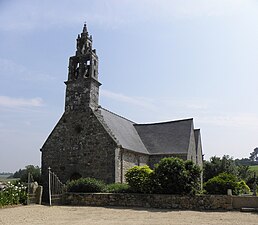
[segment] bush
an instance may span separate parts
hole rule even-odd
[[[75,180],[68,182],[67,187],[67,191],[70,192],[85,193],[102,192],[104,191],[105,187],[105,183],[99,180],[92,178],[81,178],[77,180]]]
[[[126,181],[131,188],[131,189],[133,192],[142,193],[150,193],[152,188],[152,180],[153,170],[150,169],[149,166],[145,165],[146,166],[135,166],[128,170],[126,174],[125,175]]]
[[[239,190],[239,194],[249,194],[250,193],[250,189],[247,184],[246,184],[244,180],[243,180],[239,182],[238,181]]]
[[[201,168],[197,165],[194,164],[193,161],[188,160],[186,161],[185,162],[185,167],[187,174],[188,177],[186,187],[186,193],[196,194],[196,193],[201,191],[201,179],[200,181],[201,175]]]
[[[237,195],[240,193],[240,189],[237,177],[231,174],[223,173],[220,174],[210,179],[204,184],[204,187],[208,194],[221,194],[226,195],[228,189],[232,189],[232,193],[235,195]]]
[[[155,165],[154,174],[154,193],[171,194],[195,194],[198,189],[200,185],[200,181],[201,171],[200,167],[196,165],[191,161],[184,161],[178,158],[164,158],[158,163],[160,164]]]
[[[112,193],[128,193],[130,192],[130,188],[128,184],[122,183],[124,184],[120,183],[112,183],[114,184],[110,184],[106,185],[105,192]]]

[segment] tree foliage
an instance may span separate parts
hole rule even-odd
[[[198,190],[200,183],[200,179],[201,171],[200,166],[194,165],[192,161],[184,161],[178,158],[164,158],[155,166],[154,171],[154,193],[171,194],[194,194]]]
[[[210,179],[205,183],[204,184],[204,188],[207,192],[209,194],[221,194],[225,195],[227,194],[227,190],[230,189],[232,190],[232,193],[236,195],[240,193],[240,189],[238,181],[238,179],[235,175],[226,173],[222,173]]]
[[[250,157],[249,157],[251,161],[258,161],[258,147],[257,147],[253,150],[254,151],[250,153]]]
[[[32,181],[38,181],[36,182],[41,183],[41,171],[39,167],[37,166],[32,165],[28,165],[24,168],[26,169],[20,169],[13,174],[13,178],[20,178],[20,181],[23,182],[27,183],[28,181],[28,173],[30,173],[31,174],[33,179]]]
[[[136,166],[128,170],[126,174],[126,180],[133,191],[140,193],[150,193],[173,194],[195,194],[199,190],[200,184],[200,179],[201,171],[200,167],[196,165],[191,161],[184,161],[178,158],[164,158],[156,165],[153,171],[147,166]]]
[[[234,160],[233,159],[233,158],[227,155],[225,155],[221,158],[216,156],[211,157],[210,160],[211,161],[205,161],[204,164],[204,181],[207,181],[212,178],[224,172],[225,173],[231,174],[235,176],[239,175],[238,174],[238,170]]]
[[[252,177],[252,173],[250,169],[250,166],[246,165],[240,165],[237,167],[238,171],[238,177],[243,180],[246,181],[247,181]]]

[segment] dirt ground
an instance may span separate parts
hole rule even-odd
[[[177,211],[156,209],[128,208],[84,207],[58,206],[48,207],[50,206],[31,205],[29,206],[22,206],[0,209],[0,224],[3,225],[56,225],[63,225],[67,224],[72,225],[81,225],[85,224],[90,225],[96,224],[103,225],[111,224],[112,225],[139,225],[137,224],[146,225],[229,225],[258,225],[258,213],[244,213],[235,211],[231,212],[210,212],[188,211]]]

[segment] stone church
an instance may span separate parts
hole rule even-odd
[[[80,177],[93,177],[109,183],[125,181],[125,174],[128,169],[136,165],[148,165],[151,167],[161,159],[165,157],[178,157],[186,160],[190,160],[202,166],[202,148],[200,130],[194,128],[193,119],[188,119],[173,121],[144,124],[139,124],[125,118],[99,106],[99,88],[101,84],[99,81],[98,66],[98,57],[95,50],[92,46],[92,37],[87,30],[86,24],[84,24],[83,30],[77,39],[77,47],[75,55],[70,57],[69,64],[68,80],[66,82],[65,111],[42,147],[42,174],[45,188],[47,187],[48,173],[48,166],[54,171],[63,183],[71,179],[76,179]]]

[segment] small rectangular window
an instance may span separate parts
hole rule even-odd
[[[90,60],[87,60],[87,65],[90,65]]]

